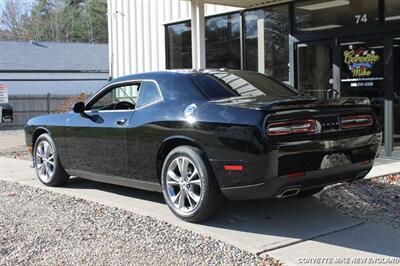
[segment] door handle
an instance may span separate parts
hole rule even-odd
[[[125,125],[128,120],[125,118],[123,119],[118,119],[116,122],[117,125],[121,126]]]

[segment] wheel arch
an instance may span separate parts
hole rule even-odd
[[[160,184],[161,182],[161,174],[163,163],[168,154],[175,148],[179,146],[192,146],[204,151],[201,147],[201,145],[193,139],[189,137],[185,136],[172,136],[163,140],[158,149],[157,158],[156,160],[157,174],[159,178]]]
[[[36,142],[36,141],[39,137],[41,135],[46,133],[50,135],[50,131],[47,128],[43,127],[38,127],[38,129],[37,127],[32,135],[32,150],[33,152]]]

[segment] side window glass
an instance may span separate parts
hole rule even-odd
[[[158,101],[162,99],[162,98],[158,89],[158,88],[154,82],[150,82],[144,81],[146,82],[142,82],[140,86],[139,91],[138,99],[136,104],[136,108],[140,108],[142,107]]]
[[[90,106],[90,110],[125,110],[134,109],[136,104],[139,85],[137,84],[133,84],[131,85],[126,85],[114,88],[108,92]]]

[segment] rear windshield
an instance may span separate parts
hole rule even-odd
[[[239,72],[209,72],[205,74],[196,75],[195,78],[196,82],[200,85],[204,92],[211,100],[242,96],[243,97],[266,96],[272,98],[277,98],[295,96],[300,94],[297,91],[266,76],[255,72],[237,71]]]

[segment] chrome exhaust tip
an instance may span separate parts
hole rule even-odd
[[[295,196],[299,194],[300,192],[300,188],[290,188],[292,189],[288,189],[284,191],[279,195],[278,194],[277,198],[285,198]]]
[[[361,172],[353,179],[357,180],[361,179],[368,175],[369,171],[364,171],[362,172]]]

